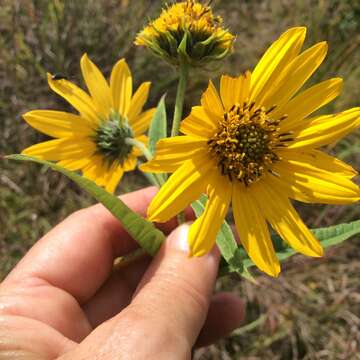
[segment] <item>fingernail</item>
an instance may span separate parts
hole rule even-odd
[[[169,246],[174,249],[184,252],[189,256],[190,251],[188,239],[189,230],[192,223],[188,222],[180,226],[169,236],[168,241]],[[220,252],[216,245],[212,250],[208,253],[201,257],[212,258],[216,261],[218,261],[220,257]]]
[[[179,226],[176,230],[171,233],[168,239],[168,244],[173,248],[189,254],[188,232],[189,234],[190,224],[186,223]]]

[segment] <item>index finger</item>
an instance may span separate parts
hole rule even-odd
[[[46,281],[54,286],[62,289],[74,296],[81,304],[93,296],[108,277],[112,270],[114,258],[126,254],[138,246],[135,241],[131,238],[121,226],[120,222],[102,205],[98,204],[74,213],[54,228],[35,244],[5,280],[5,282],[14,282],[29,278],[39,278]],[[121,196],[122,200],[134,211],[144,216],[151,200],[158,190],[154,186]],[[166,225],[164,229],[169,231],[177,224],[173,222]]]

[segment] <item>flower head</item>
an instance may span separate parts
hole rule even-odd
[[[215,60],[222,60],[232,49],[234,37],[231,33],[222,27],[222,18],[219,16],[214,16],[210,6],[201,4],[195,0],[187,0],[166,7],[158,18],[145,27],[137,36],[134,44],[149,47],[155,54],[165,59],[172,64],[178,64],[181,58],[194,66],[201,66]]]
[[[143,83],[133,95],[132,77],[130,70],[124,59],[119,60],[112,70],[109,84],[96,66],[85,53],[81,60],[82,73],[90,95],[63,77],[48,74],[48,81],[50,88],[69,102],[80,114],[74,114],[65,112],[49,110],[34,110],[23,115],[24,120],[34,128],[56,139],[51,140],[31,146],[21,153],[50,161],[56,161],[60,165],[72,171],[79,170],[87,177],[95,181],[98,185],[103,186],[110,192],[114,191],[124,173],[133,170],[136,166],[137,158],[140,154],[138,150],[128,143],[126,139],[131,138],[144,142],[148,141],[144,133],[147,129],[154,113],[155,109],[143,111],[143,107],[148,97],[150,82]]]
[[[268,224],[291,246],[299,252],[309,256],[321,256],[323,252],[321,245],[297,214],[289,199],[293,199],[308,203],[346,204],[360,201],[360,189],[351,179],[358,173],[350,166],[318,150],[322,146],[332,143],[360,125],[360,108],[354,108],[335,115],[325,115],[310,117],[312,113],[335,98],[341,92],[342,80],[337,78],[324,81],[301,92],[300,88],[319,66],[326,55],[327,45],[323,41],[302,52],[306,28],[291,28],[271,45],[253,71],[235,78],[221,76],[220,96],[211,81],[201,100],[201,106],[194,106],[191,113],[183,122],[180,130],[186,135],[162,140],[158,144],[155,159],[144,165],[142,170],[156,172],[174,172],[153,200],[148,211],[149,219],[155,221],[165,221],[178,213],[204,193],[209,196],[204,213],[192,224],[189,235],[191,255],[200,256],[209,251],[215,243],[216,236],[231,203],[238,233],[242,245],[256,265],[263,271],[276,277],[281,269],[269,235]]]

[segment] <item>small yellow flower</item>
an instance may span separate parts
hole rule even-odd
[[[222,27],[223,19],[219,16],[214,16],[210,6],[201,4],[195,0],[189,0],[176,3],[162,10],[160,17],[153,21],[138,34],[134,44],[149,47],[155,54],[174,64],[178,64],[181,58],[194,66],[201,66],[215,60],[222,60],[232,49],[234,37],[231,33]]]
[[[137,158],[140,154],[139,150],[126,143],[125,138],[134,138],[144,143],[148,140],[144,134],[147,129],[156,109],[143,110],[143,106],[147,100],[150,87],[150,82],[143,83],[133,95],[132,77],[129,67],[124,59],[119,60],[113,68],[109,84],[96,66],[85,53],[81,60],[81,68],[90,96],[81,89],[64,78],[48,74],[48,81],[50,88],[69,102],[79,113],[78,115],[65,112],[49,110],[34,110],[23,115],[24,120],[34,128],[45,134],[57,138],[28,147],[21,153],[46,160],[55,161],[61,166],[73,171],[81,170],[84,176],[94,180],[99,186],[103,186],[110,192],[114,192],[117,185],[125,172],[133,170],[136,166]]]
[[[221,76],[220,96],[211,81],[201,100],[201,106],[194,106],[191,113],[183,122],[180,130],[186,135],[162,140],[158,144],[155,159],[143,166],[142,170],[154,172],[174,172],[153,200],[148,211],[149,220],[163,222],[174,216],[206,192],[209,198],[203,215],[195,221],[190,230],[189,241],[192,255],[201,256],[213,247],[218,232],[231,202],[236,226],[241,243],[255,264],[263,271],[275,277],[281,270],[269,235],[268,224],[291,246],[299,252],[309,256],[320,256],[324,253],[321,245],[302,221],[289,200],[293,199],[308,203],[346,204],[360,201],[360,188],[351,180],[357,173],[352,167],[316,149],[339,139],[360,125],[360,108],[354,108],[338,114],[309,117],[313,112],[333,100],[341,92],[342,80],[338,78],[327,80],[298,93],[302,86],[321,64],[327,52],[326,42],[321,42],[300,53],[305,38],[306,28],[292,28],[285,32],[266,52],[252,73],[248,72],[236,78]]]

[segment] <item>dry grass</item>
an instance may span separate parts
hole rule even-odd
[[[172,109],[176,80],[173,70],[141,49],[135,49],[131,42],[147,16],[158,12],[161,1],[141,0],[62,1],[58,0],[2,0],[0,13],[0,154],[14,153],[45,138],[22,123],[21,114],[28,110],[38,108],[67,108],[67,104],[49,92],[45,80],[47,71],[64,73],[80,84],[79,59],[84,51],[108,73],[113,63],[120,57],[125,56],[131,65],[137,83],[150,79],[154,84],[150,101],[153,106],[164,92],[168,91],[168,107]],[[358,278],[360,267],[358,239],[353,239],[336,249],[328,251],[327,257],[317,261],[307,260],[299,256],[289,261],[279,279],[273,280],[259,274],[259,285],[254,285],[234,277],[220,280],[218,287],[239,292],[248,302],[247,327],[215,345],[197,352],[196,359],[360,359],[360,287]],[[193,73],[189,87],[186,110],[198,99],[207,77],[215,77],[223,71],[235,74],[253,66],[268,44],[289,26],[306,25],[309,29],[307,45],[323,39],[329,42],[329,57],[312,81],[316,81],[339,75],[345,79],[344,94],[335,102],[327,107],[326,111],[338,111],[355,105],[359,98],[360,58],[360,4],[350,0],[291,0],[221,1],[212,1],[233,32],[237,34],[236,51],[223,66],[208,73]],[[0,278],[6,274],[33,243],[52,226],[73,211],[93,201],[60,175],[36,166],[0,161]],[[358,219],[360,214],[359,206],[338,207],[328,206],[307,206],[297,205],[309,225],[320,226]],[[327,149],[360,169],[360,133],[357,132]],[[123,193],[147,183],[140,173],[127,177],[122,185]]]

